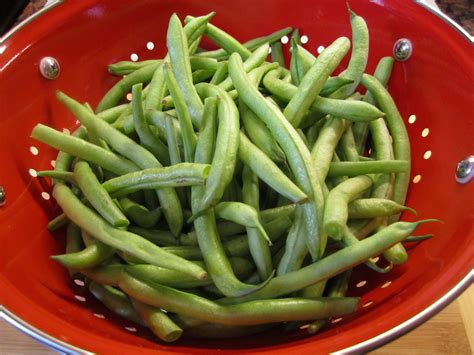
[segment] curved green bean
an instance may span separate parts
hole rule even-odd
[[[253,325],[295,320],[324,318],[352,313],[357,308],[358,298],[324,299],[312,300],[293,298],[269,300],[253,301],[236,305],[222,305],[198,296],[156,284],[152,285],[138,279],[127,273],[119,284],[125,292],[145,303],[187,316],[214,323],[233,325]]]
[[[329,236],[337,240],[343,238],[348,217],[348,204],[357,197],[357,196],[371,187],[373,183],[373,179],[366,175],[361,175],[349,179],[336,186],[334,189],[329,192],[326,202],[323,220],[324,229]]]
[[[280,170],[276,164],[254,145],[250,141],[242,131],[240,134],[239,153],[239,157],[245,165],[247,165],[259,178],[270,186],[276,191],[290,200],[295,203],[304,203],[308,201],[308,196],[299,188]]]
[[[88,163],[84,161],[80,161],[75,164],[74,171],[74,179],[77,184],[87,199],[91,204],[105,220],[115,227],[124,227],[130,224],[128,220],[120,209],[115,204],[107,191],[100,183],[92,171]]]
[[[358,199],[353,201],[349,203],[348,208],[349,218],[355,219],[366,218],[371,218],[388,216],[400,213],[404,211],[409,211],[412,213],[416,214],[416,211],[411,208],[404,206],[400,205],[392,200],[376,198],[369,198],[367,199]]]
[[[173,14],[170,19],[167,35],[167,45],[172,71],[174,75],[185,102],[189,110],[189,114],[194,125],[199,127],[203,109],[203,104],[196,91],[193,84],[192,77],[191,66],[189,58],[189,50],[186,35],[176,14]]]
[[[134,223],[141,227],[145,228],[149,228],[155,226],[159,220],[161,216],[161,211],[159,208],[154,210],[150,210],[144,206],[126,197],[122,197],[118,199],[121,208],[127,217]]]
[[[70,220],[76,224],[88,233],[105,244],[117,249],[122,250],[154,265],[166,267],[187,273],[194,276],[199,279],[205,279],[208,275],[203,269],[185,260],[164,251],[154,244],[137,235],[121,230],[113,228],[104,221],[92,211],[81,203],[68,187],[62,184],[56,184],[53,190],[53,196],[61,207]]]
[[[324,238],[320,230],[324,203],[321,187],[315,175],[313,163],[311,159],[309,151],[295,130],[278,108],[269,103],[251,83],[247,75],[243,69],[241,58],[235,55],[231,55],[229,62],[229,71],[234,84],[240,96],[253,112],[257,114],[260,119],[265,122],[272,134],[286,154],[290,167],[294,174],[296,182],[302,190],[309,197],[310,202],[303,205],[304,213],[304,222],[307,230],[306,239],[308,248],[313,258],[318,259],[322,253],[321,247],[325,245]]]
[[[220,147],[215,152],[212,160],[210,172],[206,182],[205,189],[200,206],[193,213],[195,214],[217,204],[222,196],[225,189],[232,179],[236,162],[239,143],[239,115],[236,105],[227,92],[220,88],[206,83],[196,84],[196,89],[199,94],[204,97],[215,96],[219,97],[218,104],[218,126],[216,142],[216,147]]]
[[[81,122],[85,126],[107,142],[111,147],[124,156],[135,162],[141,168],[161,167],[160,162],[147,150],[103,121],[98,118],[77,102],[61,92],[57,92],[57,97],[66,107],[70,109]],[[183,218],[181,205],[175,190],[171,188],[163,188],[156,191],[161,204],[163,214],[169,225],[171,231],[176,235],[180,234],[183,224]]]
[[[302,79],[295,93],[290,100],[283,113],[290,123],[295,127],[299,126],[305,113],[318,96],[325,82],[336,68],[347,52],[350,46],[349,39],[342,37],[335,41],[324,50],[317,59]]]

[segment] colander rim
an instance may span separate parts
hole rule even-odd
[[[370,351],[398,338],[422,324],[441,311],[463,293],[470,285],[474,283],[474,269],[471,269],[458,283],[441,297],[416,315],[402,323],[387,331],[371,338],[349,347],[334,352],[331,354],[345,354],[364,353]],[[93,354],[93,353],[67,343],[48,334],[35,327],[15,314],[4,306],[0,304],[0,317],[15,328],[44,345],[55,351],[70,354]],[[454,29],[465,39],[472,44],[474,44],[474,36],[472,36],[462,27],[439,9],[429,4],[424,0],[414,0],[414,2],[441,19]],[[53,2],[18,24],[0,38],[0,45],[8,39],[27,24],[52,8],[64,2],[64,0],[54,0]]]
[[[333,352],[332,354],[344,354],[365,353],[381,346],[401,336],[420,325],[441,311],[465,291],[470,285],[474,283],[474,269],[471,269],[455,286],[432,304],[416,315],[393,328],[383,333],[347,348]],[[0,311],[1,317],[14,327],[46,346],[56,351],[71,354],[94,354],[90,352],[62,341],[52,336],[47,334],[28,323],[3,306]]]

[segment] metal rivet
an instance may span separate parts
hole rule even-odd
[[[458,183],[465,184],[467,183],[474,178],[474,155],[471,155],[462,160],[457,164],[456,173],[456,180]]]
[[[0,206],[3,206],[5,204],[6,200],[6,193],[3,187],[4,186],[0,186]]]
[[[413,48],[412,45],[411,41],[405,38],[403,38],[396,41],[393,48],[393,54],[396,60],[401,61],[406,61],[411,56]]]
[[[40,67],[40,71],[44,78],[52,80],[57,78],[59,75],[60,71],[60,67],[59,63],[55,58],[51,57],[45,57],[41,59],[39,67]]]

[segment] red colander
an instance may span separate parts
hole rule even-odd
[[[473,107],[474,55],[472,40],[444,17],[413,1],[383,0],[350,0],[351,8],[366,19],[370,33],[370,52],[367,72],[372,73],[378,60],[383,56],[392,55],[395,43],[404,38],[411,42],[412,54],[408,60],[395,63],[389,88],[407,125],[412,147],[412,179],[407,204],[419,212],[417,219],[440,218],[444,223],[420,227],[419,234],[433,233],[435,237],[409,249],[409,262],[383,275],[360,268],[354,274],[349,294],[361,297],[359,309],[355,315],[337,319],[319,334],[310,337],[302,330],[286,333],[278,330],[236,340],[198,340],[185,338],[171,345],[159,342],[146,330],[113,315],[92,298],[80,283],[71,282],[65,270],[48,257],[63,252],[64,236],[60,233],[50,234],[46,228],[47,221],[58,214],[59,210],[51,197],[48,182],[35,178],[36,171],[51,168],[56,152],[28,137],[34,125],[41,122],[59,129],[72,129],[76,124],[74,118],[55,99],[55,91],[60,89],[78,100],[96,105],[103,94],[118,79],[107,74],[106,67],[110,63],[135,57],[140,60],[161,57],[165,54],[165,34],[170,15],[176,11],[181,18],[188,14],[201,15],[213,10],[218,13],[213,22],[243,41],[289,26],[298,27],[308,40],[304,46],[315,54],[319,46],[326,46],[339,36],[350,36],[351,31],[345,1],[323,0],[242,0],[238,1],[142,0],[127,1],[107,0],[82,0],[59,3],[0,40],[0,183],[6,194],[5,204],[0,209],[0,301],[5,319],[54,349],[66,352],[129,353],[271,353],[297,354],[365,352],[389,341],[418,325],[440,310],[464,290],[473,281],[474,231],[474,180],[463,184],[456,181],[457,164],[474,153],[474,111]],[[61,67],[55,80],[47,80],[40,72],[40,63],[44,57],[53,57]],[[470,160],[465,160],[458,173],[468,173]],[[416,217],[404,215],[405,221]]]

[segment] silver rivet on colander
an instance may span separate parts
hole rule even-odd
[[[464,184],[468,182],[474,178],[474,155],[471,155],[462,160],[457,164],[456,173],[456,181],[459,183]]]
[[[406,61],[411,56],[413,48],[412,45],[411,41],[405,38],[403,38],[396,41],[393,48],[393,54],[396,60],[401,61]]]
[[[42,75],[44,77],[51,80],[56,79],[59,75],[60,71],[60,67],[59,63],[55,58],[51,57],[43,57],[40,62],[39,68]]]
[[[3,187],[4,186],[0,186],[0,206],[3,206],[5,204],[6,200],[6,193]]]

